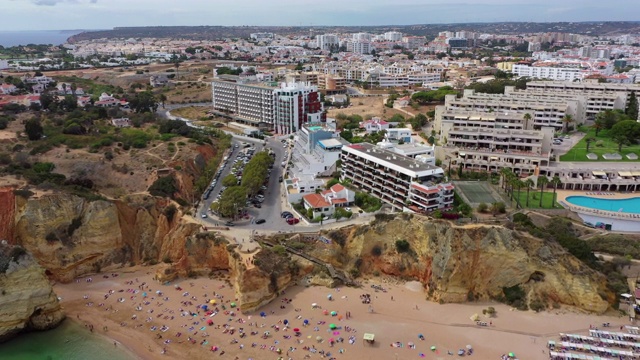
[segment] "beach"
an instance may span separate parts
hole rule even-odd
[[[159,284],[153,280],[155,267],[146,267],[81,278],[69,284],[58,284],[54,287],[69,318],[98,333],[111,339],[115,347],[125,347],[141,359],[183,358],[198,359],[217,357],[228,359],[361,359],[444,359],[469,346],[473,349],[472,357],[480,359],[498,359],[504,354],[513,352],[521,359],[548,359],[547,340],[558,340],[560,332],[587,334],[590,325],[609,322],[614,326],[629,324],[625,317],[597,316],[560,309],[540,313],[518,311],[497,303],[443,304],[426,301],[420,283],[385,282],[381,279],[365,281],[362,288],[335,288],[294,286],[286,290],[274,301],[255,312],[243,313],[235,306],[233,288],[220,276],[216,278],[180,279],[168,284]],[[484,316],[481,311],[492,305],[497,313],[495,317]],[[365,333],[375,335],[373,344],[362,340]],[[486,326],[479,326],[471,319],[475,313]]]

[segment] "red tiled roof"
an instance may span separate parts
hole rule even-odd
[[[345,187],[343,185],[339,184],[334,184],[330,189],[335,192],[339,192],[345,189]]]
[[[328,207],[331,205],[326,201],[322,195],[318,194],[308,194],[303,197],[304,201],[308,203],[311,207],[315,208]]]
[[[337,198],[339,199],[332,199],[332,203],[335,204],[347,203],[348,202],[347,199],[341,198]]]

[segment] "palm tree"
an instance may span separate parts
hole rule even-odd
[[[517,178],[516,177],[514,184],[517,188],[518,192],[517,195],[516,208],[522,208],[521,204],[520,203],[521,188],[526,186],[525,182]]]
[[[560,185],[562,183],[560,178],[556,175],[551,180],[551,184],[553,184],[554,188],[552,200],[552,207],[553,209],[554,205],[556,197],[556,192],[558,185]]]
[[[528,123],[532,118],[531,114],[530,113],[526,113],[523,116],[524,121],[525,119],[525,129],[528,128]]]
[[[586,146],[586,150],[587,154],[589,151],[590,145],[594,140],[595,142],[595,138],[591,137],[592,136],[588,136],[585,138]]]
[[[500,175],[502,179],[502,186],[505,191],[506,191],[507,187],[507,179],[510,173],[511,175],[512,173],[511,169],[507,168],[502,168],[500,171]]]
[[[604,124],[602,119],[599,117],[597,117],[593,126],[593,127],[595,130],[595,136],[597,137],[599,133],[599,131],[603,129],[604,128]]]
[[[512,202],[514,199],[515,191],[514,191],[517,187],[519,192],[519,184],[520,182],[516,175],[515,174],[510,177],[509,181],[511,188],[510,198]],[[520,199],[516,199],[516,207],[517,209],[518,200]]]
[[[525,185],[527,190],[527,194],[526,207],[529,207],[529,199],[530,189],[533,187],[534,183],[530,178],[527,178],[524,182]]]
[[[162,104],[163,110],[165,107],[165,102],[167,99],[166,95],[162,93],[159,95],[159,99]]]
[[[573,116],[569,114],[565,114],[565,115],[562,119],[564,131],[566,133],[568,133],[568,127],[570,123],[574,122]]]
[[[540,194],[540,200],[539,205],[542,209],[542,200],[544,191],[544,187],[549,183],[549,179],[545,176],[544,175],[540,175],[537,179],[537,184],[540,188],[541,193]]]

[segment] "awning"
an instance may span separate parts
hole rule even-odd
[[[634,171],[632,172],[631,172],[633,176],[640,176],[640,171]]]
[[[633,172],[627,171],[620,171],[618,172],[619,176],[626,177],[634,176],[632,174],[632,173]]]
[[[375,336],[374,334],[370,333],[364,333],[363,338],[365,340],[369,341],[373,341]]]
[[[462,152],[459,152],[459,156],[463,157],[467,154],[466,153]]]
[[[606,176],[606,173],[603,171],[592,171],[592,174],[595,176]]]
[[[499,158],[496,156],[491,156],[490,159],[492,160],[496,160]]]

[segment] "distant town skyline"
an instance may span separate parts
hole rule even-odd
[[[395,25],[484,22],[529,22],[636,21],[640,20],[640,7],[632,5],[630,0],[541,0],[393,0],[326,0],[321,2],[308,0],[241,0],[217,4],[205,0],[6,0],[0,0],[3,11],[3,20],[0,24],[0,31],[25,30],[106,29],[127,26],[187,26],[210,25],[237,26],[247,25],[262,26],[335,26],[339,25],[352,26]]]

